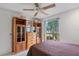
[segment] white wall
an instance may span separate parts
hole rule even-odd
[[[74,10],[64,12],[57,15],[53,16],[47,19],[56,18],[54,17],[59,17],[60,18],[59,22],[59,26],[60,38],[61,41],[64,41],[72,43],[79,44],[79,8],[75,9],[72,9]]]
[[[12,17],[16,15],[19,15],[17,14],[19,13],[8,10],[2,9],[0,7],[0,55],[1,55],[11,52],[12,42],[12,38],[10,34],[11,34],[11,29],[12,31],[11,27],[12,29],[11,25],[12,27]]]
[[[61,40],[62,40],[73,43],[78,43],[79,45],[79,8],[74,10],[73,10],[69,12],[64,13],[60,15],[60,36]]]

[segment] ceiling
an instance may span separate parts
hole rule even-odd
[[[56,3],[56,6],[52,8],[45,10],[43,11],[45,12],[49,14],[50,15],[45,15],[41,13],[40,13],[35,17],[39,18],[43,18],[53,15],[63,12],[64,12],[71,9],[78,8],[79,7],[79,3]],[[15,11],[25,13],[23,14],[30,17],[34,17],[33,16],[35,12],[36,11],[24,11],[23,9],[27,8],[25,9],[35,8],[35,5],[32,3],[0,3],[0,7],[3,8]],[[39,3],[40,7],[44,7],[50,4],[51,3]]]

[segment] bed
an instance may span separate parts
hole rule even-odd
[[[79,56],[79,45],[75,44],[68,43],[64,42],[56,41],[49,40],[45,41],[39,44],[36,44],[32,46],[31,47],[29,50],[28,54],[26,55],[31,56]]]

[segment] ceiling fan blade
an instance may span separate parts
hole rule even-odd
[[[34,9],[22,9],[25,11],[34,11]]]
[[[40,11],[40,12],[46,15],[48,15],[48,14],[41,10]]]
[[[38,12],[37,12],[33,15],[36,16],[37,16]]]
[[[55,7],[55,3],[53,4],[51,4],[45,7],[42,8],[40,8],[45,10],[53,7]]]

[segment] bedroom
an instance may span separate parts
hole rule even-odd
[[[41,13],[40,11],[38,12],[39,9],[37,7],[37,10],[33,11],[27,11],[29,10],[25,11],[27,10],[24,11],[23,9],[27,9],[36,8],[34,4],[29,3],[23,4],[25,3],[20,4],[22,3],[17,4],[19,3],[15,4],[9,3],[10,4],[5,3],[1,3],[3,4],[0,4],[0,20],[1,18],[0,23],[0,29],[1,27],[0,32],[0,55],[21,55],[19,54],[24,55],[26,55],[27,51],[25,51],[21,53],[12,54],[12,19],[14,16],[23,18],[27,18],[25,19],[28,20],[32,21],[33,19],[37,19],[41,21],[42,22],[41,29],[42,41],[46,41],[46,37],[45,36],[46,32],[45,29],[46,31],[45,26],[45,21],[47,21],[57,18],[59,19],[58,29],[59,35],[59,39],[55,42],[64,42],[72,44],[76,44],[77,46],[79,43],[79,35],[78,37],[79,33],[79,22],[78,24],[79,20],[79,3],[55,3],[55,7],[47,9],[48,10],[42,10],[45,11]],[[43,3],[39,3],[39,4],[41,8],[46,6],[50,5],[50,3],[48,4]],[[34,15],[37,11],[38,13],[35,17]],[[26,31],[33,31],[29,28],[27,29],[30,29]],[[42,14],[45,12],[47,14],[49,15]],[[34,29],[36,28],[32,28],[35,33],[35,30]],[[30,27],[29,25],[28,27]],[[54,41],[53,39],[52,41]],[[62,44],[61,45],[62,47]]]

